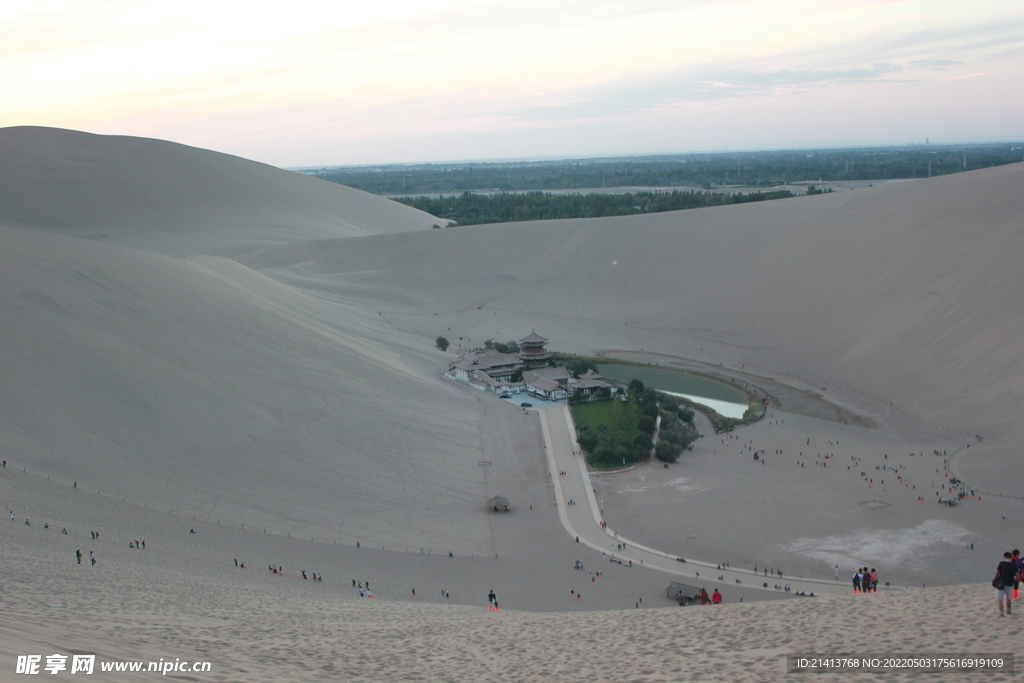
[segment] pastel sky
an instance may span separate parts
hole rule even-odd
[[[382,0],[298,0],[271,4],[189,0],[6,0],[0,4],[0,126],[38,125],[167,139],[284,166],[643,154],[752,149],[1024,139],[1024,4],[1018,0]]]

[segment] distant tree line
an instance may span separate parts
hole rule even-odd
[[[670,187],[689,186],[710,189],[721,185],[769,187],[794,182],[923,178],[1024,161],[1024,144],[1010,143],[967,145],[917,145],[894,147],[696,154],[525,162],[394,165],[307,169],[305,173],[377,194],[404,195],[462,192],[468,190],[519,192],[535,190],[629,187]]]
[[[467,191],[455,196],[400,198],[396,200],[445,220],[451,225],[468,225],[517,221],[634,215],[794,197],[792,192],[785,190],[729,194],[692,191],[648,192],[617,194],[554,194],[539,192],[515,194],[503,192],[491,195],[475,194]]]

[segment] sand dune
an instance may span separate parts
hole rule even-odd
[[[1022,496],[1018,413],[1023,387],[1020,218],[1024,164],[810,198],[636,217],[428,230],[433,218],[379,198],[231,157],[156,141],[19,127],[0,131],[0,445],[9,468],[0,471],[0,500],[18,519],[2,525],[0,549],[18,589],[0,591],[3,665],[25,649],[87,650],[121,658],[207,655],[221,666],[209,680],[316,680],[339,673],[354,680],[423,679],[686,680],[690,677],[778,680],[787,650],[1003,650],[987,588],[971,585],[899,597],[790,600],[712,611],[636,610],[634,605],[661,606],[668,574],[619,569],[588,585],[572,560],[602,561],[561,530],[538,420],[520,408],[440,379],[452,352],[489,338],[516,339],[537,328],[559,351],[600,352],[698,366],[764,388],[782,400],[769,419],[736,435],[792,456],[812,440],[844,458],[898,454],[915,483],[946,485],[938,461],[906,455],[948,448],[955,470],[984,490]],[[1017,531],[1021,500],[987,497],[956,510],[916,503],[917,491],[881,491],[831,468],[799,476],[788,458],[756,471],[713,436],[671,469],[647,468],[594,483],[617,529],[643,543],[741,567],[768,562],[819,578],[833,563],[883,560],[894,583],[983,581]],[[325,573],[328,589],[312,598],[308,582],[273,583],[263,566],[275,562]],[[81,574],[71,558],[100,529],[102,573]],[[342,589],[351,572],[381,584],[380,598],[370,605]],[[492,586],[515,605],[496,624],[477,599]],[[513,499],[514,515],[488,516],[481,503],[495,493]],[[261,572],[241,575],[228,562],[241,555]],[[875,625],[872,637],[852,638],[850,623]],[[125,549],[136,534],[151,541],[146,553]],[[433,348],[439,333],[454,342],[448,355]],[[744,597],[785,597],[744,585]],[[453,586],[453,602],[438,597],[439,588]],[[411,601],[413,585],[433,598]]]
[[[103,136],[65,130],[34,127],[0,128],[0,224],[23,225],[187,255],[198,242],[225,253],[235,253],[250,243],[265,244],[288,240],[345,236],[429,228],[438,220],[418,210],[360,191],[236,157],[159,140],[119,136]]]

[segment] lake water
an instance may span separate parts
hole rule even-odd
[[[597,372],[607,378],[627,382],[637,378],[647,386],[669,394],[681,396],[711,408],[723,416],[733,418],[742,418],[748,407],[747,396],[743,391],[727,384],[684,372],[655,367],[614,364],[600,364]]]

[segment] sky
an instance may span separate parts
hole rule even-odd
[[[469,160],[576,157],[947,142],[1018,141],[1024,137],[1024,4],[1018,0],[500,0],[301,0],[263,5],[211,0],[6,0],[0,4],[0,126],[33,125],[165,139],[237,155],[283,167]]]

